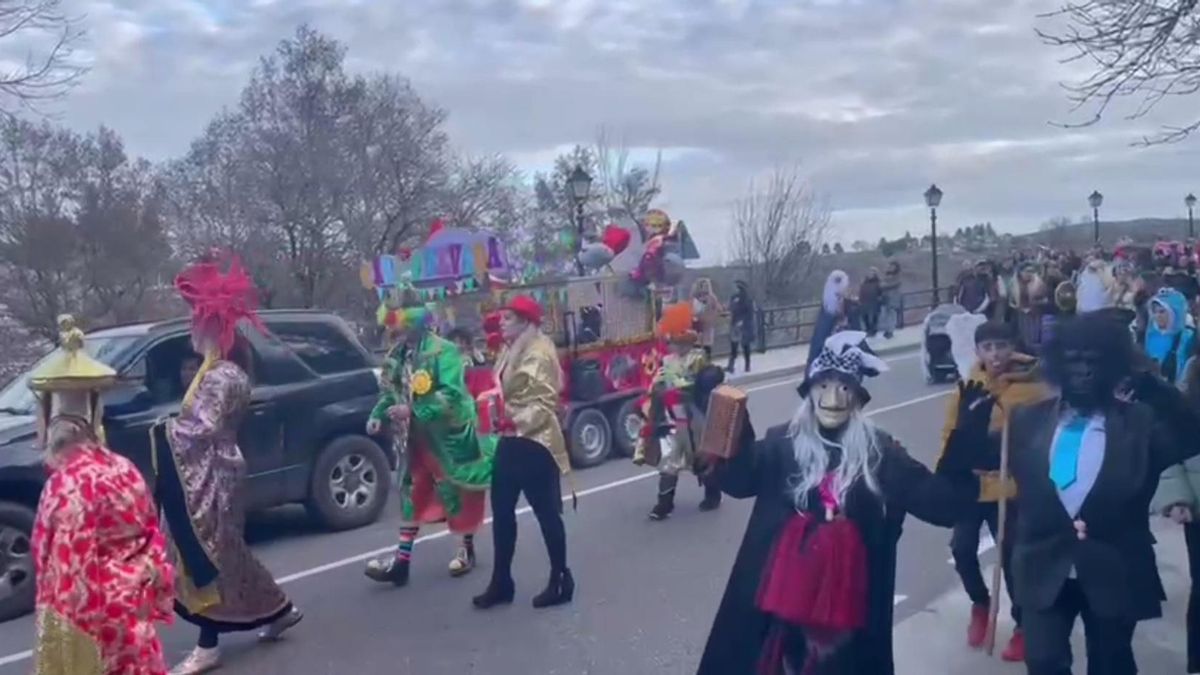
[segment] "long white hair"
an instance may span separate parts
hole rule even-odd
[[[788,479],[795,505],[799,510],[816,506],[808,503],[809,493],[820,485],[829,470],[829,452],[820,433],[820,427],[815,412],[815,401],[811,397],[803,400],[790,424],[788,434],[792,438],[794,455],[798,468],[798,472]],[[842,451],[841,462],[835,470],[835,489],[839,504],[844,504],[849,489],[861,478],[873,494],[880,495],[880,489],[875,474],[882,456],[875,425],[856,407],[852,412],[837,443]]]
[[[828,275],[823,291],[823,306],[826,312],[832,314],[836,314],[840,309],[842,300],[846,291],[849,286],[849,277],[844,271],[838,270],[834,270]]]

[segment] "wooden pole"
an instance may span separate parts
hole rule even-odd
[[[1003,580],[1003,573],[1007,507],[1007,495],[1009,456],[1009,422],[1007,412],[1001,435],[1000,464],[1000,497],[998,505],[997,531],[994,536],[998,555],[993,571],[988,626],[985,641],[985,650],[989,656],[994,655],[997,625]]]

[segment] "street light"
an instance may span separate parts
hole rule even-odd
[[[924,194],[925,202],[930,211],[932,257],[932,270],[933,302],[936,307],[940,301],[940,295],[938,279],[938,253],[937,246],[938,240],[936,227],[937,223],[937,209],[942,199],[943,193],[934,183]]]
[[[1088,198],[1089,204],[1093,210],[1094,238],[1094,243],[1099,244],[1100,240],[1100,227],[1098,211],[1103,202],[1103,195],[1095,190]]]
[[[580,277],[584,275],[583,265],[579,258],[579,254],[583,244],[584,216],[584,206],[589,198],[593,179],[580,165],[577,165],[569,178],[569,187],[571,196],[575,203],[576,209],[576,222],[575,261],[577,273]]]
[[[1194,208],[1197,202],[1195,194],[1189,193],[1184,200],[1188,210],[1188,235],[1189,239],[1194,239]]]

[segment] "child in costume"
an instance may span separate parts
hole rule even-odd
[[[693,387],[697,377],[708,364],[707,355],[698,345],[699,336],[693,328],[693,308],[691,302],[683,302],[665,308],[656,332],[666,342],[667,350],[643,403],[643,414],[646,420],[635,448],[634,463],[639,464],[650,463],[658,468],[660,473],[657,502],[649,514],[650,519],[659,520],[667,518],[673,510],[679,471],[684,470],[697,472],[695,451],[703,425],[704,410],[695,398]],[[720,503],[719,490],[707,487],[701,509],[712,510]]]
[[[388,559],[370,561],[364,573],[373,580],[400,586],[407,584],[413,546],[421,525],[447,521],[450,531],[462,537],[460,547],[448,566],[452,577],[468,574],[476,565],[473,538],[483,520],[496,442],[495,436],[479,434],[477,407],[464,382],[465,358],[456,345],[432,332],[433,313],[410,295],[402,298],[397,308],[384,308],[380,316],[396,340],[383,365],[383,392],[370,417],[366,432],[378,436],[386,426],[404,435],[403,448],[408,457],[401,480],[403,521],[395,554]]]
[[[117,372],[89,357],[83,350],[83,337],[68,316],[59,321],[64,331],[63,351],[33,374],[30,385],[40,394],[39,435],[50,474],[40,499],[32,542],[36,567],[37,615],[34,672],[40,675],[165,675],[166,669],[155,623],[170,623],[174,575],[148,487],[133,463],[104,447],[98,393],[116,383]]]

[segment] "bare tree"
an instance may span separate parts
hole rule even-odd
[[[1128,119],[1140,119],[1165,98],[1191,95],[1200,90],[1200,20],[1197,16],[1197,0],[1088,0],[1081,2],[1070,2],[1057,11],[1042,15],[1042,19],[1061,24],[1061,28],[1037,31],[1046,43],[1072,51],[1066,62],[1084,61],[1093,68],[1090,76],[1066,86],[1077,109],[1090,107],[1093,115],[1085,121],[1064,126],[1086,126],[1096,123],[1117,99],[1132,98],[1137,102]],[[1165,126],[1160,134],[1144,137],[1141,142],[1146,145],[1181,140],[1200,126],[1199,118],[1180,126]]]
[[[598,134],[594,154],[599,175],[598,179],[604,189],[605,204],[609,210],[640,221],[649,209],[654,200],[661,192],[660,180],[662,153],[657,151],[652,169],[631,165],[628,144],[623,140],[615,141],[603,127]]]
[[[22,50],[26,53],[20,64],[0,69],[0,112],[11,115],[17,108],[36,109],[40,102],[60,97],[77,83],[86,69],[74,60],[73,48],[83,33],[78,22],[63,12],[60,0],[0,0],[0,44],[4,44],[6,49]]]
[[[796,299],[799,287],[811,276],[816,260],[815,252],[821,250],[829,230],[831,211],[825,199],[816,194],[797,167],[775,169],[764,185],[752,182],[745,196],[734,203],[731,216],[730,244],[735,260],[747,268],[748,282],[759,297],[785,301]]]

